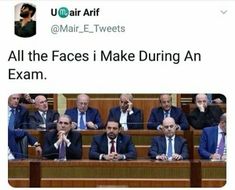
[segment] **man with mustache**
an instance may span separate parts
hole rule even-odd
[[[36,20],[35,22],[32,18],[34,15],[36,11],[36,9],[33,5],[29,4],[23,4],[20,11],[20,17],[23,17],[20,20],[15,22],[15,33],[17,36],[24,37],[30,37],[36,34]]]
[[[121,129],[121,124],[115,120],[109,119],[106,126],[106,132],[103,134],[93,137],[89,154],[89,159],[102,160],[123,160],[136,159],[137,156],[135,147],[131,140],[131,137],[120,133]]]

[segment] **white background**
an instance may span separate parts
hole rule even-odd
[[[227,96],[228,128],[228,139],[227,184],[223,189],[230,189],[233,185],[232,169],[234,168],[232,144],[235,124],[233,115],[234,111],[234,71],[233,66],[235,62],[235,26],[234,22],[235,14],[235,1],[229,1],[118,1],[86,1],[29,1],[37,6],[37,35],[28,39],[20,38],[14,35],[14,6],[22,1],[5,1],[0,1],[0,17],[2,21],[0,33],[1,51],[0,57],[1,71],[0,79],[1,83],[0,113],[1,121],[1,136],[0,151],[1,185],[7,188],[12,188],[8,185],[7,166],[7,98],[11,93],[76,93],[80,92],[91,93],[120,93],[124,92],[137,93],[196,93],[200,92],[213,93],[221,93]],[[142,49],[151,52],[158,52],[162,50],[169,52],[184,52],[188,50],[202,53],[202,61],[195,63],[182,62],[177,65],[167,62],[160,63],[154,62],[109,63],[89,62],[58,63],[46,62],[7,62],[10,51],[19,49],[32,50],[49,53],[54,49],[58,49],[62,52],[93,52],[93,50],[109,50],[118,51],[122,49],[128,52],[136,52]],[[87,23],[92,24],[115,25],[123,25],[127,28],[125,33],[101,33],[91,34],[63,33],[55,35],[51,34],[50,27],[54,24],[63,24],[61,23],[74,24]],[[72,17],[63,19],[49,15],[52,8],[58,8],[63,7],[83,9],[88,8],[100,8],[100,17]],[[20,70],[42,70],[48,79],[40,81],[8,81],[8,68],[16,68]],[[222,15],[221,10],[227,10],[226,14]]]

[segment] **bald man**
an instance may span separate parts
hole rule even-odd
[[[76,101],[77,107],[71,109],[67,109],[65,112],[66,115],[69,115],[72,119],[73,128],[75,129],[82,130],[94,130],[103,128],[100,115],[98,110],[94,108],[89,107],[89,103],[90,99],[88,95],[85,94],[81,94],[77,96],[77,100]]]
[[[33,129],[37,129],[38,128],[48,130],[55,129],[56,127],[56,123],[58,119],[59,115],[60,114],[56,111],[49,109],[48,105],[48,101],[46,97],[43,95],[39,95],[35,97],[35,108],[38,110],[29,114],[29,128]]]
[[[149,156],[151,159],[162,160],[160,161],[169,160],[176,160],[174,161],[180,160],[187,159],[189,158],[188,149],[187,143],[185,139],[179,136],[176,136],[175,134],[177,127],[174,118],[170,117],[166,117],[163,121],[162,126],[162,130],[164,134],[165,135],[154,137],[153,137],[151,146],[149,152]]]

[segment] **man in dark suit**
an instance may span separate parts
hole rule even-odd
[[[195,102],[197,106],[197,108],[196,108],[189,114],[188,119],[191,126],[196,129],[202,129],[206,127],[211,127],[209,126],[217,125],[219,122],[220,117],[223,113],[221,109],[217,106],[213,105],[208,105],[208,99],[206,94],[197,94],[196,97]]]
[[[62,115],[58,118],[57,125],[57,130],[54,130],[46,133],[44,140],[43,153],[43,157],[45,157],[49,159],[60,159],[64,160],[69,159],[81,159],[82,157],[82,138],[81,134],[77,131],[72,131],[72,122],[70,116],[66,115]]]
[[[28,127],[28,110],[25,110],[27,109],[20,105],[19,106],[19,102],[21,95],[22,94],[13,94],[9,96],[8,101],[8,127],[10,130],[19,129],[24,129]]]
[[[21,140],[25,137],[27,137],[27,140],[28,144],[29,144],[36,147],[36,149],[35,150],[38,155],[41,155],[42,151],[42,150],[39,143],[37,142],[36,138],[35,138],[30,135],[25,131],[20,129],[14,130],[12,130],[8,129],[8,159],[10,160],[14,159],[18,159],[27,158],[27,155],[24,155],[21,149],[19,144]]]
[[[104,134],[93,137],[89,154],[89,158],[91,159],[102,160],[121,160],[136,159],[137,156],[135,147],[131,140],[131,137],[120,133],[121,129],[121,124],[116,121],[110,119],[107,123],[106,127],[106,131]]]
[[[56,125],[59,115],[59,113],[55,111],[48,108],[48,102],[45,96],[41,95],[37,95],[35,99],[35,108],[38,110],[29,114],[29,128],[34,129],[40,128],[48,130],[57,128],[56,127]]]
[[[93,108],[89,107],[89,96],[85,94],[81,94],[77,96],[77,106],[76,108],[68,109],[65,112],[65,114],[70,116],[72,118],[73,126],[76,129],[84,130],[89,129],[100,129],[103,127],[102,124],[99,112],[98,110]]]
[[[202,159],[221,160],[226,160],[226,114],[224,113],[220,118],[220,123],[216,126],[215,126],[204,128],[200,139],[199,150],[199,154]],[[222,150],[221,152],[220,149],[221,140],[224,141],[222,147],[223,145]]]
[[[117,107],[111,108],[109,112],[108,121],[110,118],[114,118],[115,120],[120,122],[124,130],[135,129],[143,129],[143,123],[142,114],[141,110],[134,107],[133,106],[133,98],[132,94],[121,94],[120,99],[119,106]]]
[[[186,117],[182,110],[174,106],[172,106],[172,97],[168,94],[161,94],[159,98],[161,107],[157,108],[153,108],[150,115],[148,122],[147,128],[150,129],[155,129],[160,130],[163,121],[165,117],[170,117],[174,118],[175,122],[177,126],[177,130],[185,130],[189,129],[189,125]]]
[[[179,136],[176,136],[175,133],[177,127],[173,118],[171,117],[166,117],[163,121],[162,128],[164,135],[155,137],[152,139],[152,143],[149,151],[149,155],[151,159],[162,160],[162,161],[167,160],[180,160],[187,159],[189,158],[188,149],[187,143],[185,139]]]

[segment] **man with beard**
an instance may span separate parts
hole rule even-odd
[[[23,18],[18,21],[15,22],[15,33],[17,36],[24,37],[30,37],[36,34],[36,21],[32,20],[32,18],[36,11],[36,8],[33,6],[29,4],[23,4],[20,11],[20,16]]]
[[[89,154],[89,159],[104,160],[123,160],[136,159],[137,156],[135,147],[131,140],[131,137],[120,133],[121,129],[121,124],[111,119],[107,122],[106,128],[106,132],[103,134],[93,137]]]

